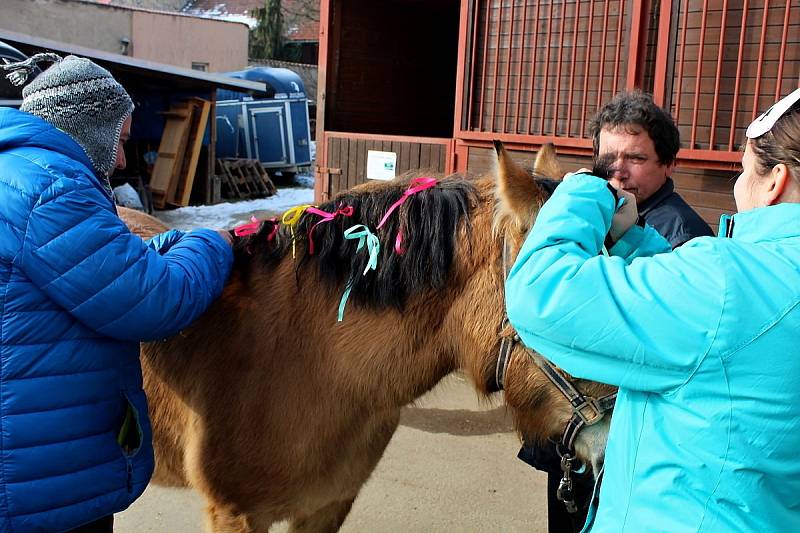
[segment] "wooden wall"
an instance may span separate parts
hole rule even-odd
[[[719,0],[674,0],[672,40],[675,44],[668,77],[671,89],[667,91],[667,103],[680,128],[684,148],[707,150],[738,151],[747,125],[759,114],[768,108],[780,97],[797,88],[800,77],[800,4],[797,0],[764,2],[751,1],[745,14],[742,3]],[[786,29],[786,41],[782,40]],[[708,8],[703,12],[704,2]]]
[[[397,153],[397,167],[396,174],[400,175],[408,171],[422,169],[441,174],[445,172],[449,143],[419,142],[392,140],[353,138],[341,136],[327,136],[328,169],[336,169],[341,172],[331,174],[328,189],[328,198],[334,197],[338,192],[346,190],[366,181],[367,151],[372,150],[392,152]]]

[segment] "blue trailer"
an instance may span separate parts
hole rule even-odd
[[[311,142],[308,103],[303,82],[295,72],[284,68],[259,67],[225,74],[234,78],[267,83],[266,94],[253,96],[228,90],[218,90],[216,108],[217,133],[216,148],[217,157],[257,159],[273,175],[279,173],[284,176],[296,175],[299,167],[311,165]]]

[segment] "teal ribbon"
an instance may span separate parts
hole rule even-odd
[[[366,275],[371,270],[376,270],[377,266],[380,249],[380,242],[377,236],[373,233],[364,225],[358,224],[347,229],[344,233],[344,238],[350,240],[358,239],[358,243],[355,252],[356,253],[366,246],[369,256],[367,264],[362,275]],[[351,291],[354,284],[354,276],[351,275],[341,299],[338,310],[338,322],[343,321],[344,310]]]

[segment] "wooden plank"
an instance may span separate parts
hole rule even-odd
[[[228,162],[222,159],[218,159],[217,163],[220,175],[223,177],[223,182],[228,187],[229,197],[245,198],[245,194],[239,189],[237,181],[232,174],[229,168]]]
[[[350,180],[352,179],[350,170],[348,166],[349,161],[348,157],[350,145],[350,139],[342,139],[340,146],[340,167],[342,172],[341,181],[342,190],[347,190],[351,188]]]
[[[248,198],[253,197],[253,190],[252,186],[245,177],[241,169],[240,159],[229,160],[228,167],[243,197]]]
[[[388,150],[387,151],[395,153],[397,158],[395,168],[395,175],[398,176],[402,174],[398,167],[400,159],[399,158],[399,147],[400,143],[396,141],[390,141]]]
[[[443,172],[443,166],[441,163],[442,157],[441,159],[442,145],[431,145],[431,158],[430,167],[433,173],[438,173]]]
[[[350,189],[357,184],[360,183],[358,173],[358,140],[353,139],[349,139],[348,158],[348,184]]]
[[[419,168],[423,170],[429,170],[431,162],[431,147],[428,143],[420,145],[420,163]]]
[[[267,195],[271,196],[277,193],[277,189],[276,187],[270,178],[267,171],[266,171],[259,160],[253,160],[253,164],[255,169],[263,183],[267,191]]]
[[[410,153],[411,155],[410,143],[406,142],[401,143],[400,152],[398,155],[398,173],[404,173],[410,171]]]
[[[174,189],[173,181],[177,179],[188,139],[191,114],[188,107],[179,105],[173,107],[170,111],[164,112],[165,118],[165,125],[159,146],[158,153],[151,176],[150,185],[154,200],[154,205],[158,208],[164,208],[170,191]]]
[[[420,168],[420,153],[421,145],[418,143],[412,143],[410,147],[410,159],[409,170],[416,170]]]
[[[195,177],[200,154],[211,107],[211,101],[198,98],[193,98],[194,106],[193,116],[187,143],[187,164],[182,168],[179,176],[178,185],[176,192],[173,198],[176,204],[182,206],[188,206]]]
[[[328,137],[328,160],[327,162],[328,168],[341,168],[340,149],[342,139],[335,137]],[[329,180],[329,198],[333,198],[342,189],[340,183],[341,175],[336,175],[328,174],[326,178]]]
[[[686,169],[678,167],[672,177],[675,182],[676,186],[679,190],[708,191],[723,194],[731,194],[733,187],[733,179],[737,173],[696,169]]]

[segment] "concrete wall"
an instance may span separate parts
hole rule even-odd
[[[132,24],[132,55],[137,58],[161,62],[191,69],[193,62],[208,63],[208,72],[218,72],[245,69],[247,64],[249,30],[245,24],[166,14],[158,14],[141,11],[133,11]]]
[[[126,38],[130,39],[131,34],[130,11],[110,6],[63,0],[1,0],[0,5],[0,28],[39,37],[78,45],[115,53],[121,53],[121,39]]]
[[[0,0],[0,28],[12,31],[114,53],[123,53],[123,38],[129,42],[126,53],[132,57],[188,68],[195,62],[208,64],[208,72],[217,72],[243,69],[247,67],[248,28],[245,24],[206,19],[162,12],[159,13],[73,0]]]

